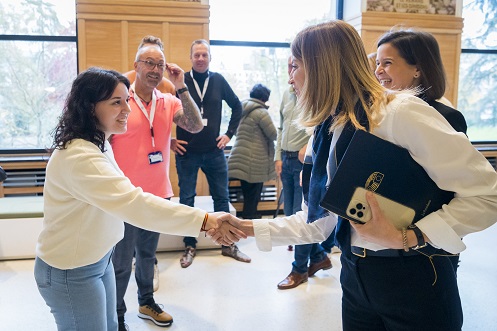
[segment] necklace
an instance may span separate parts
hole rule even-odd
[[[151,101],[150,98],[148,101],[137,93],[136,92],[135,90],[135,94],[140,98],[142,102],[144,102],[147,107],[148,105]]]

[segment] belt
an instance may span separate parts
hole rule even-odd
[[[438,249],[432,246],[428,245],[426,247],[416,250],[410,249],[407,253],[402,249],[387,249],[375,251],[355,246],[351,246],[351,251],[353,255],[363,258],[370,257],[404,257],[408,256],[431,255],[437,254],[438,255],[450,256],[454,255],[447,252],[441,249]]]
[[[299,152],[297,151],[293,151],[295,152],[289,151],[281,150],[281,153],[286,155],[289,158],[298,158]]]

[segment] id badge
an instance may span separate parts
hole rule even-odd
[[[148,154],[149,164],[153,164],[163,162],[163,157],[161,152],[159,151],[155,152],[153,152]]]

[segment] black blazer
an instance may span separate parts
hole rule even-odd
[[[467,129],[467,125],[464,117],[462,113],[457,110],[442,103],[434,100],[427,103],[438,111],[449,123],[456,131],[465,133],[466,135]]]

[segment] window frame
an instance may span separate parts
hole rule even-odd
[[[77,73],[79,73],[79,53],[77,34],[77,20],[76,23],[76,36],[63,36],[41,35],[0,35],[0,41],[18,41],[41,42],[62,42],[75,43],[76,47],[76,59]],[[26,154],[30,154],[45,153],[48,151],[44,148],[30,149],[16,148],[14,149],[0,149],[0,155],[12,154],[13,155]]]

